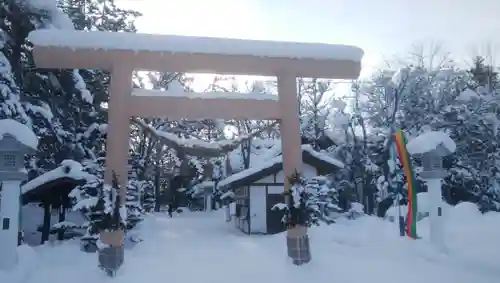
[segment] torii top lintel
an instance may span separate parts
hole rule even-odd
[[[63,68],[98,69],[110,70],[123,66],[132,67],[137,70],[151,70],[169,72],[185,72],[277,76],[284,73],[297,77],[331,78],[338,79],[354,79],[359,76],[363,51],[357,47],[340,45],[248,40],[201,37],[159,35],[119,32],[85,31],[46,29],[32,31],[27,39],[34,44],[34,55],[37,66],[41,68]]]

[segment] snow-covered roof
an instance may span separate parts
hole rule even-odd
[[[201,37],[170,35],[157,35],[140,33],[120,32],[94,31],[60,30],[54,29],[39,29],[31,32],[28,37],[29,41],[38,46],[53,47],[61,47],[77,49],[99,49],[110,50],[143,51],[178,53],[234,55],[245,55],[262,57],[328,60],[347,60],[360,62],[363,56],[363,50],[357,47],[344,45],[268,41]]]
[[[75,161],[71,160],[64,160],[60,166],[48,172],[37,177],[23,185],[21,189],[22,194],[27,193],[39,187],[44,184],[63,178],[69,178],[75,180],[88,180],[96,177],[83,171],[81,164]]]
[[[20,142],[28,147],[36,150],[38,143],[38,139],[32,130],[25,125],[14,120],[10,119],[2,119],[0,122],[0,140],[5,135],[10,135],[16,139]]]
[[[258,164],[253,165],[249,168],[229,176],[218,183],[219,188],[224,188],[237,182],[246,182],[246,179],[249,179],[248,182],[253,182],[253,179],[259,179],[263,177],[269,172],[266,171],[272,171],[281,169],[283,161],[282,155],[279,155]],[[339,168],[344,168],[344,163],[334,158],[329,156],[324,153],[318,152],[313,149],[311,145],[307,144],[308,145],[302,145],[303,160],[306,162],[312,158],[326,165],[327,164],[332,167]],[[260,175],[255,178],[251,178],[256,175]]]
[[[253,138],[251,145],[252,146],[249,167],[260,167],[264,161],[264,163],[271,160],[275,157],[281,154],[281,140]],[[305,144],[301,146],[303,150],[308,151],[309,154],[313,155],[317,158],[322,159],[326,162],[336,166],[340,168],[344,168],[344,163],[341,161],[333,157],[321,152],[315,151],[311,145]],[[243,164],[243,159],[241,150],[238,149],[231,152],[228,155],[232,171],[239,171],[244,169]]]
[[[249,167],[261,166],[262,162],[268,161],[280,154],[281,154],[281,142],[280,140],[253,138],[251,142],[250,158],[249,163],[250,161]],[[239,148],[228,153],[228,157],[232,171],[236,172],[240,171],[244,169],[244,163],[241,148],[241,144]]]
[[[302,150],[307,152],[316,158],[333,165],[339,168],[344,168],[344,166],[345,166],[343,162],[330,156],[325,153],[319,152],[313,149],[313,147],[309,144],[305,144],[307,145],[302,145]]]
[[[411,155],[418,155],[422,154],[438,149],[439,147],[443,147],[451,153],[455,152],[456,148],[456,144],[449,136],[449,135],[441,131],[432,131],[421,134],[409,142],[406,147],[408,151]]]
[[[277,165],[281,164],[283,160],[281,155],[261,163],[260,166],[254,166],[229,176],[219,182],[218,185],[220,188],[224,188],[237,181],[248,177],[261,172],[267,169],[269,169]]]

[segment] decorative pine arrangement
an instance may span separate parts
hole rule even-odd
[[[290,190],[286,191],[285,194],[286,205],[287,207],[285,217],[285,224],[287,228],[292,228],[298,226],[311,226],[311,219],[309,211],[307,204],[309,196],[305,189],[306,185],[306,180],[296,170],[292,175],[288,177],[288,181],[291,186]]]

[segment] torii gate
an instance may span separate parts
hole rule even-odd
[[[129,147],[130,117],[134,116],[202,119],[206,118],[241,119],[275,119],[281,122],[280,128],[282,137],[283,165],[285,176],[289,176],[296,171],[300,172],[302,164],[300,127],[298,113],[296,78],[301,77],[343,79],[354,79],[359,76],[363,52],[360,48],[340,45],[260,41],[142,34],[92,31],[94,32],[66,30],[35,30],[27,37],[34,45],[34,58],[38,68],[85,69],[102,69],[112,72],[109,93],[106,166],[105,181],[110,184],[113,171],[117,173],[121,186],[120,197],[124,203],[126,192],[128,151]],[[219,97],[208,94],[180,94],[139,89],[132,89],[132,74],[134,70],[150,70],[168,72],[184,72],[276,76],[278,81],[278,97],[236,94]],[[285,190],[289,189],[288,180],[284,180]]]

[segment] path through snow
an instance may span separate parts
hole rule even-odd
[[[115,279],[107,278],[97,267],[96,255],[78,252],[77,242],[67,242],[55,247],[37,247],[34,253],[27,247],[21,248],[32,255],[30,274],[18,278],[10,277],[5,281],[1,278],[12,274],[0,273],[0,282],[19,283],[49,282],[54,283],[88,283],[111,282],[127,283],[168,281],[173,283],[178,282],[230,283],[279,282],[294,283],[331,281],[345,283],[374,282],[436,283],[445,281],[457,283],[500,283],[499,255],[500,243],[493,235],[481,239],[482,231],[459,233],[458,228],[448,229],[451,234],[447,254],[437,253],[426,239],[415,241],[405,238],[399,238],[396,225],[370,216],[354,221],[346,220],[332,226],[313,228],[311,232],[313,260],[310,264],[300,267],[293,266],[287,259],[283,235],[267,236],[249,236],[236,232],[233,227],[224,222],[222,211],[210,213],[184,213],[171,219],[163,215],[147,218],[141,225],[140,233],[144,241],[126,252],[126,261]],[[498,223],[500,216],[491,214],[490,220],[481,215],[485,226]],[[420,233],[425,237],[426,230],[423,226]],[[475,245],[489,245],[486,249]]]

